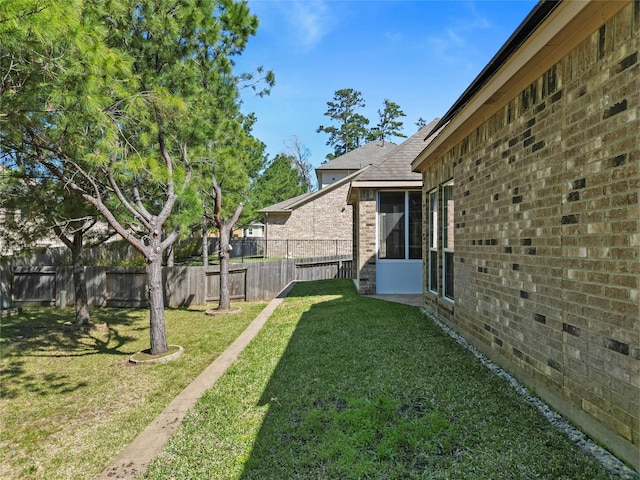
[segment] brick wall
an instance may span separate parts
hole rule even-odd
[[[291,239],[306,240],[325,239],[352,240],[352,207],[346,203],[349,185],[346,184],[336,188],[326,187],[327,193],[316,197],[295,209],[289,214],[276,214],[270,213],[265,219],[268,240],[280,240]]]
[[[455,304],[448,304],[437,296],[425,294],[425,303],[486,353],[535,388],[542,397],[638,469],[640,441],[640,260],[640,111],[639,2],[632,2],[520,93],[424,172],[424,194],[453,177],[455,184]]]
[[[360,189],[358,193],[358,201],[355,205],[357,221],[356,225],[357,233],[357,240],[354,244],[354,257],[356,260],[356,271],[358,283],[358,289],[361,294],[369,295],[376,293],[376,254],[377,250],[376,239],[376,190],[372,189]]]

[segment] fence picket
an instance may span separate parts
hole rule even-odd
[[[232,298],[250,301],[271,300],[290,282],[296,280],[317,280],[335,278],[352,278],[352,260],[351,254],[294,259],[296,258],[234,264],[231,268]],[[6,265],[0,265],[0,296],[3,300],[3,309],[10,306],[55,305],[61,291],[65,291],[66,305],[73,305],[75,300],[71,281],[71,267],[59,266],[25,267],[10,268]],[[86,267],[85,272],[90,306],[125,307],[144,307],[148,306],[145,269],[137,267]],[[200,305],[217,300],[219,293],[219,266],[180,266],[163,268],[166,307],[183,307],[191,305]]]

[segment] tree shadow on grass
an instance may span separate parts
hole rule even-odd
[[[131,326],[138,319],[131,310],[111,309],[92,313],[93,325],[86,329],[76,329],[71,326],[74,319],[74,309],[31,308],[23,310],[19,315],[2,318],[2,328],[0,332],[0,344],[2,348],[3,366],[0,371],[4,388],[0,389],[0,398],[13,398],[22,389],[40,395],[62,394],[87,386],[88,382],[80,381],[65,374],[56,372],[27,373],[26,367],[27,359],[35,357],[46,358],[81,357],[92,355],[102,355],[125,356],[135,353],[133,349],[127,349],[126,345],[138,339],[134,336],[122,334],[123,329],[130,333],[146,330],[146,328]]]
[[[25,372],[25,361],[17,361],[11,363],[6,369],[2,369],[1,374],[6,385],[0,391],[0,398],[5,399],[17,398],[24,391],[41,396],[56,395],[69,393],[89,385],[87,381],[80,381],[68,375],[59,373],[47,373],[29,374]]]
[[[424,317],[418,308],[360,297],[352,286],[343,281],[300,283],[289,293],[292,298],[319,295],[320,302],[311,302],[300,318],[259,400],[259,405],[268,407],[241,475],[241,480],[290,478],[343,479],[436,478],[612,478],[609,474],[570,443],[564,434],[556,430],[499,378],[493,374]],[[279,322],[293,321],[276,315],[269,329],[277,331]]]
[[[395,478],[410,478],[430,465],[450,465],[460,453],[457,438],[455,418],[434,401],[433,378],[417,384],[409,379],[411,368],[429,369],[426,361],[408,361],[421,327],[418,308],[359,297],[350,281],[298,283],[288,296],[292,298],[315,297],[308,310],[303,313],[258,403],[269,407],[242,475],[242,480],[272,478]],[[440,346],[424,334],[424,345],[436,354]],[[439,339],[444,338],[436,331],[432,332]]]

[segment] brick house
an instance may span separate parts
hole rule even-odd
[[[396,148],[394,144],[387,142],[383,144],[376,142],[371,142],[324,164],[316,169],[320,189],[314,192],[307,193],[258,210],[263,216],[265,227],[264,237],[269,240],[351,240],[352,232],[352,207],[346,203],[350,180],[355,177],[361,169],[377,163],[389,152]]]
[[[422,294],[422,176],[411,170],[411,163],[426,146],[425,139],[437,123],[435,119],[386,155],[381,161],[362,170],[349,182],[348,203],[353,207],[353,255],[355,267],[355,284],[360,294]]]
[[[411,164],[423,177],[424,225],[424,297],[426,306],[487,355],[519,378],[552,406],[638,470],[640,466],[640,207],[639,202],[640,180],[640,1],[606,1],[540,2],[437,125],[441,130]]]

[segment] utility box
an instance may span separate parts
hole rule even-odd
[[[58,294],[58,308],[62,309],[66,307],[67,301],[67,291],[63,290],[60,290]]]
[[[0,310],[8,309],[11,308],[11,300],[9,295],[7,292],[1,291],[0,294]]]

